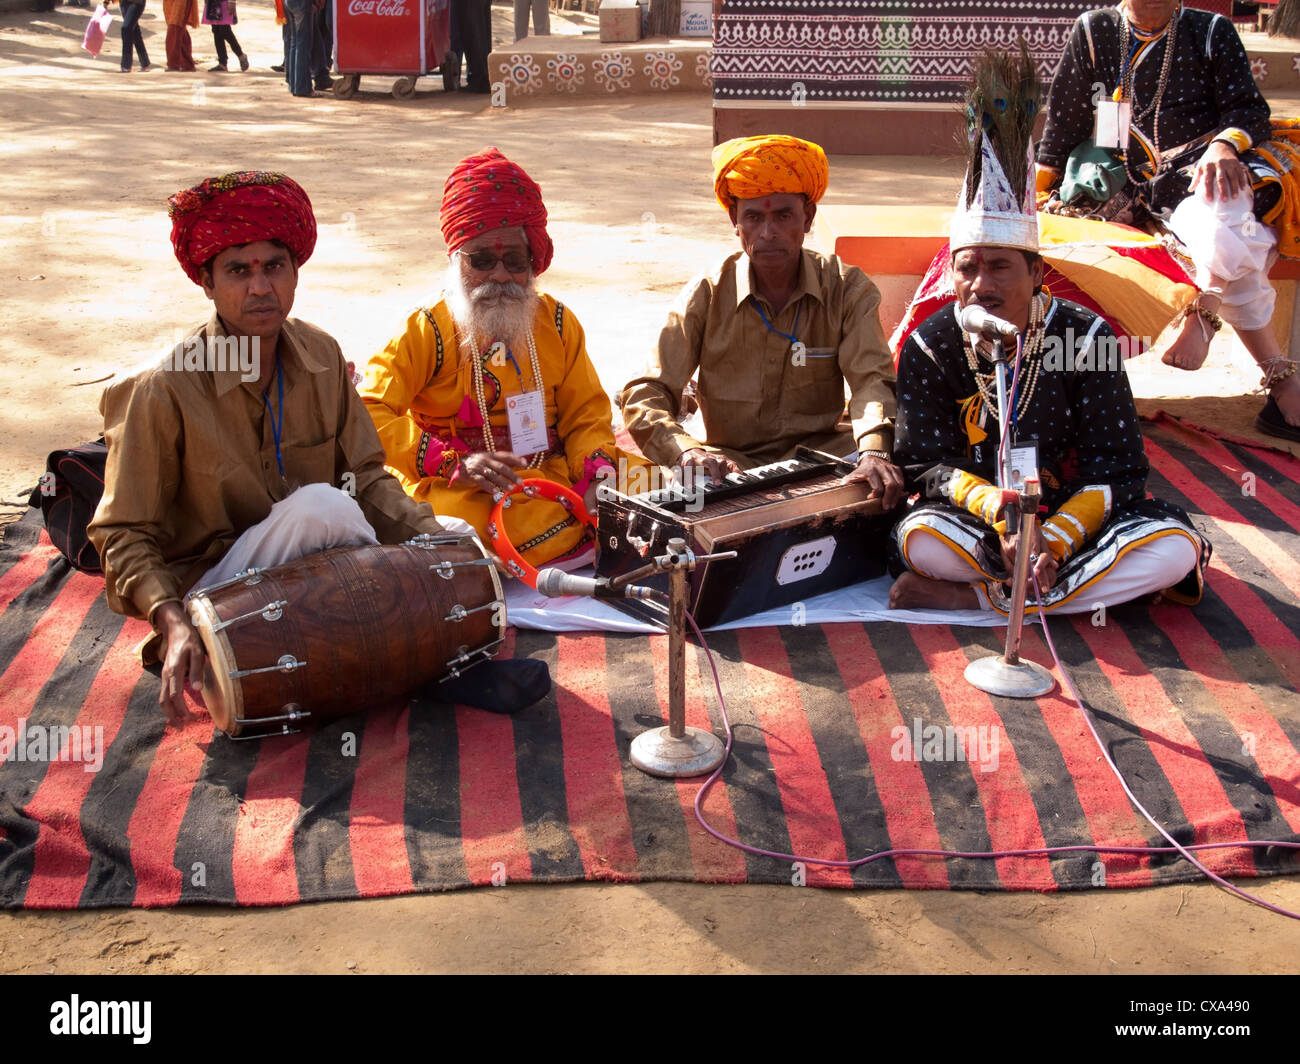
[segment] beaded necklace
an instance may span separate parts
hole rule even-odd
[[[1132,24],[1125,9],[1121,8],[1122,17],[1127,30],[1126,41],[1130,35],[1138,41],[1156,41],[1162,35],[1166,35],[1164,55],[1155,93],[1145,108],[1133,115],[1131,122],[1135,126],[1154,112],[1152,127],[1152,138],[1154,150],[1154,176],[1159,173],[1161,162],[1159,127],[1160,108],[1167,85],[1175,50],[1179,15],[1181,10],[1175,11],[1168,24],[1161,30],[1154,33],[1146,33]],[[1135,68],[1132,58],[1138,47],[1135,43],[1122,73],[1122,98],[1136,103],[1134,86]],[[1145,179],[1133,174],[1129,164],[1129,155],[1126,144],[1120,151],[1124,162],[1126,172],[1134,184],[1142,184]]]
[[[490,454],[495,451],[494,442],[489,419],[489,409],[486,401],[482,362],[476,339],[471,333],[469,340],[472,359],[472,375],[477,405],[482,418],[482,428],[485,451]],[[536,349],[532,334],[528,332],[527,339],[533,383],[540,393],[543,389],[543,381]],[[544,450],[533,455],[528,463],[527,468],[534,469],[540,467],[549,452]]]
[[[1023,381],[1017,388],[1013,421],[1019,421],[1029,408],[1042,364],[1039,354],[1043,345],[1045,312],[1047,298],[1041,291],[1031,299],[1028,325],[1021,355]],[[996,390],[996,370],[981,371],[976,346],[972,345],[969,334],[961,330],[968,365],[974,375],[978,390],[988,410],[995,416],[998,409]],[[978,346],[979,356],[990,358],[992,346],[989,340],[981,340]]]

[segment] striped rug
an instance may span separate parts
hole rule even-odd
[[[164,731],[155,678],[140,671],[131,653],[145,629],[108,611],[100,582],[68,570],[30,517],[9,529],[0,554],[0,852],[0,902],[9,907],[55,908],[196,903],[262,905],[518,882],[682,880],[924,888],[1042,890],[1136,886],[1187,880],[1194,874],[1181,859],[1086,851],[1050,858],[882,860],[849,872],[748,855],[706,836],[691,811],[699,783],[653,780],[627,763],[630,739],[660,722],[667,703],[665,638],[512,632],[509,651],[548,661],[557,685],[551,697],[511,719],[422,699],[338,721],[290,738],[235,744],[201,721]],[[1059,693],[1030,703],[987,697],[964,684],[965,663],[998,649],[1002,630],[875,623],[727,631],[711,637],[736,733],[735,754],[705,808],[716,828],[762,849],[837,860],[895,847],[972,851],[1158,842],[1107,770],[1071,703]],[[1300,838],[1300,461],[1161,422],[1147,427],[1152,491],[1191,510],[1216,546],[1205,598],[1199,607],[1136,607],[1052,622],[1057,647],[1093,710],[1106,743],[1141,800],[1183,842]],[[1300,871],[1286,850],[1207,851],[1206,864],[1226,876]],[[717,702],[692,647],[687,722],[721,731]],[[89,741],[54,752],[31,738],[57,739],[69,727]],[[1039,630],[1026,630],[1026,656],[1048,661]]]

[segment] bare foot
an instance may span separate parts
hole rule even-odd
[[[952,610],[980,608],[979,600],[973,586],[966,584],[926,579],[913,572],[904,572],[890,589],[889,604],[890,609],[943,609]]]
[[[1190,371],[1199,369],[1206,359],[1213,335],[1198,313],[1194,312],[1184,318],[1178,334],[1162,356],[1162,362],[1167,365]]]

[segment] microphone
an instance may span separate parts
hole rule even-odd
[[[538,574],[536,589],[546,597],[559,597],[569,595],[584,595],[602,599],[628,598],[668,602],[668,596],[664,593],[651,588],[634,585],[626,585],[620,588],[612,589],[607,578],[596,578],[578,577],[555,568],[543,568]]]
[[[1011,344],[1015,343],[1019,330],[1014,324],[990,314],[978,304],[973,303],[962,309],[958,316],[959,325],[967,333],[978,334],[992,340],[1001,340]]]

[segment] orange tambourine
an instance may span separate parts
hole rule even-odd
[[[595,531],[596,521],[588,511],[582,498],[569,488],[548,479],[528,479],[514,486],[497,501],[491,513],[487,526],[487,531],[493,548],[503,561],[509,572],[536,590],[538,570],[527,563],[511,543],[504,525],[503,512],[511,503],[511,497],[519,492],[530,498],[542,498],[555,502],[577,517],[586,526]]]

